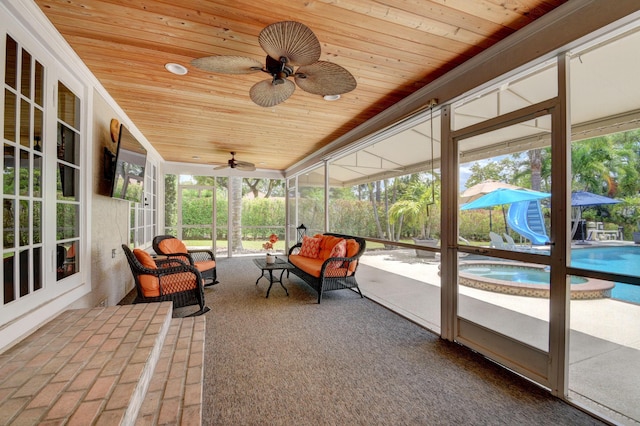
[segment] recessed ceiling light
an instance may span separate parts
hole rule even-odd
[[[338,94],[336,95],[325,95],[323,96],[324,100],[329,101],[334,101],[340,99],[340,95]]]
[[[184,75],[188,72],[187,68],[182,65],[175,63],[169,63],[165,64],[165,69],[170,72],[177,75]]]

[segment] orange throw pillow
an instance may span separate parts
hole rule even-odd
[[[137,260],[145,267],[151,269],[157,269],[157,266],[151,255],[144,250],[136,248],[133,252]]]
[[[186,253],[188,252],[186,247],[182,241],[176,238],[167,238],[162,240],[158,243],[158,247],[164,254],[181,253]]]
[[[346,256],[344,257],[352,257],[356,255],[360,249],[359,244],[355,239],[347,239],[346,242],[346,248],[347,246],[346,252]]]
[[[317,258],[320,251],[321,238],[316,238],[312,237],[304,236],[301,248],[299,254],[300,256],[312,258]]]
[[[145,297],[156,297],[160,295],[159,286],[159,281],[156,276],[143,274],[138,277],[142,292]],[[157,269],[156,263],[150,255],[145,251],[141,249],[134,249],[133,252],[137,260],[145,267],[149,269]]]
[[[337,257],[345,257],[347,250],[347,245],[346,240],[343,239],[337,243],[333,248],[328,258]],[[329,262],[328,268],[334,269],[342,267],[342,261]]]

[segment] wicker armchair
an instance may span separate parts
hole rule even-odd
[[[126,256],[134,278],[137,295],[132,303],[146,303],[168,301],[172,301],[174,308],[195,305],[199,305],[200,309],[187,316],[195,316],[203,314],[210,310],[205,304],[203,284],[200,272],[195,268],[177,259],[170,258],[165,260],[154,260],[146,251],[139,249],[132,250],[126,245],[121,245]]]
[[[213,285],[218,283],[215,257],[212,251],[207,249],[196,249],[188,250],[182,241],[170,235],[155,236],[152,242],[153,249],[157,254],[179,259],[192,266],[196,267],[200,272],[204,280],[204,285],[207,286]]]

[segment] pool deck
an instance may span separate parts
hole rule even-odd
[[[570,398],[580,404],[591,407],[619,424],[640,424],[640,406],[636,403],[640,398],[640,326],[640,305],[606,298],[605,299],[571,300],[570,366],[569,377]],[[360,287],[365,296],[395,311],[409,319],[440,334],[440,294],[439,259],[416,258],[414,250],[397,250],[367,252],[361,259],[362,266],[358,271]],[[482,318],[482,324],[506,335],[516,336],[527,344],[546,349],[548,342],[549,299],[495,293],[460,285],[460,315],[469,318]],[[486,315],[487,309],[491,309],[491,315]]]

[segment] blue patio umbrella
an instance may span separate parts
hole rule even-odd
[[[585,191],[576,191],[571,193],[571,205],[575,207],[583,207],[600,205],[605,204],[616,204],[622,201]]]
[[[486,194],[479,198],[462,206],[460,210],[467,210],[487,208],[499,205],[511,204],[516,202],[537,200],[547,198],[552,194],[543,192],[517,188],[516,189],[508,188],[500,188]],[[491,211],[490,213],[490,229],[492,229]],[[507,232],[506,223],[506,218],[505,221],[505,232]],[[505,213],[503,208],[503,210],[503,216]]]
[[[466,210],[486,208],[499,205],[510,204],[522,201],[530,201],[542,199],[551,197],[550,193],[536,191],[524,189],[516,189],[500,188],[462,206],[460,210]]]
[[[571,195],[571,203],[572,207],[579,207],[579,214],[574,227],[572,231],[572,235],[575,235],[577,229],[577,225],[581,223],[583,241],[584,241],[585,229],[585,225],[582,221],[582,212],[583,208],[592,206],[608,204],[616,204],[622,201],[585,191],[574,191]]]

